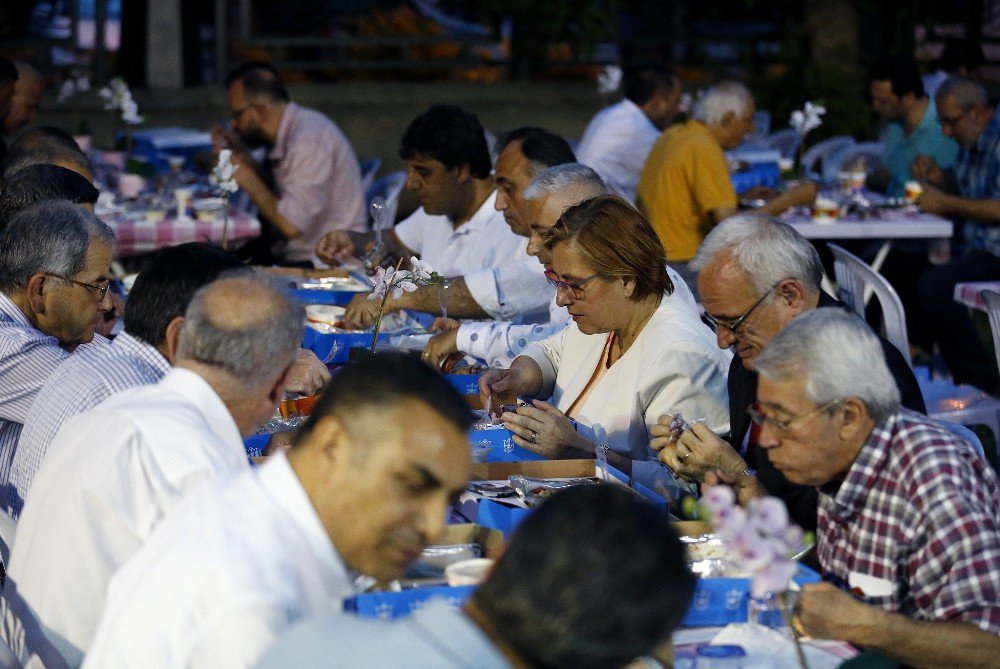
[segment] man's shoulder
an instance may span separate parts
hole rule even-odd
[[[295,142],[302,141],[322,136],[335,137],[339,139],[345,137],[344,133],[332,119],[318,110],[295,104],[293,108],[296,111],[291,139]]]

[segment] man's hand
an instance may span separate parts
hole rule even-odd
[[[355,244],[348,233],[344,231],[332,231],[321,238],[316,248],[316,253],[319,258],[328,264],[333,265],[337,265],[354,257],[356,252]]]
[[[739,504],[744,507],[754,498],[765,496],[769,494],[756,477],[740,473],[736,474],[727,473],[720,470],[706,472],[701,488],[702,494],[709,488],[715,485],[729,485],[735,493]]]
[[[296,359],[290,370],[286,390],[290,392],[306,395],[313,395],[323,387],[330,378],[330,373],[328,369],[310,349],[300,349]]]
[[[442,362],[450,355],[458,352],[457,341],[458,329],[450,329],[439,333],[430,339],[423,351],[422,356],[423,360],[436,368],[440,367]]]
[[[948,202],[949,196],[937,188],[926,183],[923,187],[923,192],[915,201],[916,205],[923,211],[931,214],[942,215],[947,215],[948,211]]]
[[[850,641],[857,638],[855,631],[859,628],[872,625],[872,616],[877,613],[875,609],[829,583],[803,584],[796,611],[796,620],[805,633],[815,637]]]
[[[346,307],[344,318],[345,326],[349,329],[367,329],[373,325],[378,308],[378,302],[374,300],[369,301],[366,294],[357,294]],[[399,311],[401,308],[391,296],[386,302],[383,312],[383,316]]]
[[[461,321],[454,319],[439,316],[435,318],[428,328],[428,332],[435,333],[459,328],[461,325]]]
[[[910,173],[913,179],[926,182],[938,188],[942,187],[945,182],[945,173],[932,157],[924,155],[920,155],[915,157],[911,164]]]
[[[659,452],[659,459],[685,480],[699,482],[703,480],[707,472],[719,469],[736,474],[744,469],[746,464],[730,445],[710,430],[706,425],[699,423],[678,435],[671,432],[672,416],[665,415],[660,417],[651,430],[652,439],[650,443],[651,448]]]

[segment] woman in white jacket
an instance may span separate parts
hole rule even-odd
[[[563,457],[604,446],[634,460],[656,460],[656,453],[649,448],[650,429],[661,415],[680,413],[689,421],[703,420],[717,434],[728,432],[727,371],[731,354],[718,348],[713,334],[701,321],[696,308],[676,293],[666,271],[664,249],[647,221],[628,202],[613,196],[598,196],[568,209],[548,234],[547,245],[552,254],[552,268],[546,274],[557,290],[558,304],[567,307],[573,323],[557,335],[530,346],[505,370],[490,370],[479,382],[484,401],[488,395],[546,397],[501,416],[517,444],[548,457]]]

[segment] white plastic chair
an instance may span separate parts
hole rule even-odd
[[[989,317],[996,359],[999,368],[1000,366],[1000,293],[989,291],[983,291],[982,294],[987,306],[987,312]]]
[[[837,136],[818,142],[804,152],[802,160],[802,168],[806,175],[820,178],[824,184],[830,183],[826,176],[826,169],[819,173],[816,169],[818,163],[822,161],[824,169],[832,156],[856,144],[854,138],[849,136]]]
[[[366,192],[375,180],[375,177],[381,166],[381,158],[374,157],[360,162],[361,180],[362,191]]]
[[[366,202],[370,203],[376,196],[384,198],[386,207],[384,220],[394,223],[397,211],[399,197],[406,182],[406,171],[397,171],[388,174],[374,181],[366,191],[365,196]]]
[[[824,177],[834,180],[841,170],[860,158],[864,158],[867,164],[867,170],[869,174],[878,169],[883,165],[884,144],[880,142],[862,142],[857,143],[829,156],[824,167]]]
[[[768,148],[779,151],[783,158],[794,158],[799,146],[801,142],[801,137],[798,132],[791,128],[784,128],[773,133],[768,137],[767,144]]]
[[[897,293],[885,279],[860,259],[834,244],[827,244],[834,256],[834,269],[840,299],[862,318],[865,317],[864,291],[870,287],[880,303],[886,338],[900,350],[906,360],[910,361],[908,338],[906,333],[905,312]],[[1000,442],[1000,401],[975,387],[965,384],[957,385],[948,380],[918,380],[930,418],[966,425],[983,425],[992,431],[995,444]],[[998,462],[996,451],[986,456],[994,463]]]

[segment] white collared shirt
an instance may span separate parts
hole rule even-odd
[[[467,275],[478,271],[528,259],[526,252],[527,239],[516,235],[511,231],[502,214],[495,209],[496,192],[494,191],[484,202],[470,219],[455,229],[446,215],[434,216],[427,214],[422,207],[397,225],[394,230],[399,240],[442,276],[455,277]]]
[[[106,587],[113,573],[144,544],[169,509],[190,489],[209,478],[250,468],[239,431],[227,408],[204,379],[188,369],[174,368],[157,384],[124,391],[96,407],[67,421],[54,439],[34,479],[21,516],[8,574],[49,632],[61,637],[79,651],[87,651],[104,604]],[[80,658],[68,649],[67,660],[76,665]]]
[[[555,299],[555,293],[544,274],[544,266],[534,257],[526,254],[527,239],[520,250],[524,255],[524,259],[464,275],[467,288],[476,303],[494,319],[524,323],[545,322],[549,316],[549,302]]]
[[[582,137],[576,152],[577,160],[595,170],[612,191],[635,203],[639,179],[646,160],[661,132],[635,103],[627,98],[600,111],[591,120]]]
[[[218,486],[205,486],[178,505],[134,558],[111,580],[107,606],[84,666],[97,668],[132,667],[155,669],[251,667],[278,636],[294,623],[306,617],[342,611],[344,599],[355,594],[353,581],[283,452],[278,453],[259,468],[233,476]]]

